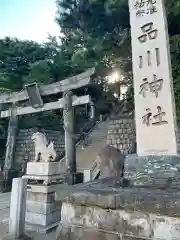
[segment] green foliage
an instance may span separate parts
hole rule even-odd
[[[57,0],[57,6],[58,9],[57,14],[57,21],[59,24],[64,35],[65,42],[68,46],[73,44],[73,54],[76,54],[76,50],[77,51],[85,52],[87,58],[88,58],[90,62],[92,58],[96,62],[103,61],[107,62],[107,58],[115,58],[123,55],[119,53],[122,51],[121,46],[129,34],[127,30],[129,29],[129,18],[128,1],[120,0],[113,1],[111,0],[82,0],[78,1],[74,0],[69,1],[65,0]],[[127,50],[122,52],[126,55]]]
[[[36,63],[31,64],[28,75],[25,75],[23,79],[23,82],[24,84],[37,82],[38,83],[45,84],[49,84],[53,81],[50,66],[46,60],[42,60],[38,61],[34,62]]]
[[[69,70],[73,75],[90,67],[96,67],[98,74],[104,77],[112,73],[115,68],[123,74],[123,84],[132,84],[131,58],[130,35],[128,1],[124,0],[70,0],[57,0],[57,12],[56,19],[60,27],[63,34],[62,43],[61,47],[65,50],[61,53],[66,56],[71,65],[71,69]],[[119,85],[115,85],[107,88],[114,88],[117,93],[119,90]],[[102,86],[106,83],[105,78],[102,84]],[[98,102],[103,102],[99,98]],[[104,86],[101,90],[104,91]]]
[[[28,75],[30,70],[31,70],[32,64],[38,61],[43,60],[49,57],[50,53],[49,49],[45,48],[42,46],[34,42],[30,41],[21,41],[17,39],[12,39],[8,37],[4,38],[6,39],[0,39],[0,83],[1,87],[6,88],[4,89],[18,90],[22,89],[24,84],[23,79],[24,76]]]
[[[125,78],[125,82],[129,84],[130,86],[127,96],[129,100],[129,107],[133,108],[133,91],[132,82],[131,59],[130,34],[128,3],[128,1],[126,0],[57,0],[57,5],[58,9],[57,16],[57,21],[61,28],[64,35],[64,40],[67,49],[71,45],[71,54],[76,63],[87,60],[89,62],[93,61],[98,64],[104,65],[113,68],[120,69]],[[180,120],[180,36],[180,26],[179,22],[180,16],[180,0],[167,0],[166,4],[168,19],[168,27],[170,36],[172,64],[174,84],[176,105],[178,120]]]
[[[177,119],[179,123],[180,121],[180,34],[179,34],[171,37],[171,47],[172,65],[173,75],[174,85],[175,99],[176,105]]]

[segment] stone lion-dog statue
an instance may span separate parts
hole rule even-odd
[[[36,132],[35,134],[34,132],[31,138],[34,143],[35,149],[35,162],[52,162],[56,161],[57,155],[57,154],[54,148],[54,143],[52,142],[51,141],[48,145],[48,141],[45,135],[46,134],[44,134],[40,132]]]

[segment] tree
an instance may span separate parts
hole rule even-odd
[[[80,1],[74,0],[69,1],[67,0],[57,0],[57,21],[63,34],[61,41],[64,48],[68,54],[68,59],[71,64],[71,72],[73,73],[87,69],[89,67],[95,66],[97,70],[97,74],[101,76],[101,82],[104,77],[103,84],[108,84],[105,78],[107,75],[112,74],[113,69],[120,70],[123,75],[123,83],[128,84],[132,83],[131,58],[130,35],[129,16],[128,1],[122,0],[78,0]],[[111,84],[111,88],[117,89],[115,92],[119,92],[119,84]]]
[[[24,76],[28,75],[30,70],[33,69],[31,65],[38,61],[48,59],[51,54],[49,49],[37,43],[30,41],[21,41],[17,39],[12,39],[8,37],[4,38],[6,39],[0,39],[0,86],[6,89],[16,90],[20,90],[22,89],[24,84],[23,79]]]
[[[92,58],[95,62],[104,60],[105,64],[120,56],[122,59],[122,55],[128,53],[126,48],[124,52],[121,47],[126,39],[129,37],[129,18],[128,1],[124,0],[80,0],[81,1],[73,0],[69,1],[65,0],[57,0],[57,21],[61,28],[61,30],[64,35],[64,40],[68,46],[73,44],[73,54],[76,54],[77,50],[79,51],[84,49],[88,58]]]
[[[52,76],[51,70],[50,67],[50,62],[49,64],[47,60],[41,60],[36,62],[32,64],[31,65],[29,68],[29,73],[23,77],[23,82],[24,84],[29,83],[33,83],[35,82],[43,84],[49,84],[53,81]]]
[[[68,49],[72,49],[71,53],[76,62],[85,58],[87,62],[93,62],[103,66],[120,69],[124,76],[124,83],[127,83],[130,87],[127,94],[132,103],[131,106],[133,106],[133,97],[131,57],[130,32],[128,1],[126,0],[57,0],[57,21],[59,24],[64,35],[63,41]],[[179,43],[180,27],[179,23],[180,15],[180,4],[179,0],[166,0],[166,4],[168,19],[168,24],[170,36],[172,63],[175,93],[178,119],[180,116],[180,70],[179,68],[180,64],[180,47]],[[82,55],[83,50],[85,54]],[[76,53],[78,48],[78,54]]]

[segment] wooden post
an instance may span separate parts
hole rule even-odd
[[[63,115],[64,121],[65,139],[65,155],[66,167],[66,171],[70,173],[75,173],[76,171],[76,150],[75,141],[74,122],[74,115],[72,103],[72,98],[73,94],[71,91],[67,91],[69,92],[64,93],[64,104]]]
[[[16,138],[18,123],[18,117],[16,114],[16,108],[13,106],[11,110],[11,115],[9,120],[8,133],[6,147],[5,161],[4,168],[4,172],[5,188],[8,188],[6,187],[11,186],[12,180],[13,177],[17,177],[13,174],[15,174],[15,172],[13,169],[14,162],[15,146],[16,142]]]

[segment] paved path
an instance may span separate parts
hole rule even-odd
[[[9,220],[9,216],[10,200],[10,193],[3,193],[1,194],[0,195],[0,223],[7,223],[7,225]]]
[[[1,193],[0,196],[0,240],[8,233],[8,225],[9,219],[10,201],[10,197],[11,199],[10,193]],[[55,240],[55,231],[52,232],[47,234],[42,234],[31,232],[28,233],[28,235],[32,236],[34,240]]]

